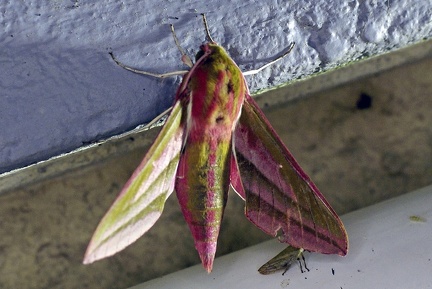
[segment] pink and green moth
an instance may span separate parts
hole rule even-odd
[[[220,226],[230,186],[245,202],[245,216],[262,231],[272,236],[279,234],[279,240],[294,247],[320,253],[346,255],[348,248],[347,234],[340,219],[282,142],[250,94],[244,76],[256,73],[287,55],[292,47],[280,57],[256,70],[243,73],[223,48],[214,42],[209,33],[206,20],[203,14],[204,25],[209,42],[201,45],[194,64],[179,45],[172,25],[171,27],[176,44],[182,54],[182,61],[192,68],[188,71],[180,71],[159,75],[133,69],[119,62],[111,55],[117,64],[128,70],[141,74],[159,77],[184,74],[183,80],[177,91],[174,103],[164,126],[151,147],[99,224],[88,246],[83,262],[87,264],[117,253],[135,241],[150,229],[161,215],[165,202],[171,193],[175,190],[185,219],[192,233],[195,245],[205,269],[210,273],[213,265]]]

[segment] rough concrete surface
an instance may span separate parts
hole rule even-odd
[[[268,118],[302,166],[309,174],[338,213],[344,213],[427,185],[432,183],[432,60],[428,59],[300,100],[275,109],[265,111]],[[86,245],[98,222],[130,174],[143,156],[144,151],[134,151],[116,159],[0,196],[0,288],[125,288],[199,262],[190,233],[183,219],[175,196],[171,196],[161,218],[147,234],[124,251],[110,258],[85,266],[81,264]],[[260,242],[268,238],[246,220],[243,214],[243,203],[235,194],[231,194],[223,223],[218,249],[220,255]]]

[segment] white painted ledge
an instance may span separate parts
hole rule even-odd
[[[432,186],[347,214],[342,217],[350,238],[350,253],[345,257],[306,253],[306,260],[310,271],[302,274],[296,262],[284,275],[280,273],[264,276],[257,272],[258,267],[286,247],[275,240],[266,242],[216,259],[213,272],[209,274],[199,265],[132,287],[134,289],[156,288],[160,289],[227,288],[246,288],[250,289],[275,288],[310,288],[333,289],[346,288],[353,289],[376,288],[401,289],[412,288],[430,288],[432,281],[432,252],[431,248],[432,232]],[[424,220],[415,222],[410,220],[410,216],[418,216]],[[159,260],[164,263],[170,260]]]

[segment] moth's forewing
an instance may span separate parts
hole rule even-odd
[[[179,160],[184,130],[182,120],[182,104],[178,101],[174,106],[170,115],[155,141],[141,163],[136,169],[108,211],[100,222],[88,246],[83,262],[87,264],[112,255],[120,251],[135,241],[153,226],[161,214],[166,200],[174,188],[175,176]]]

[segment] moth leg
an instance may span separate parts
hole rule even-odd
[[[303,273],[306,272],[303,269],[303,267],[301,261],[303,261],[304,267],[309,273],[310,269],[307,267],[304,255],[302,254],[304,253],[299,253],[301,254],[297,257],[297,261],[299,262],[300,269],[302,274]],[[300,258],[301,255],[301,260]]]
[[[165,123],[166,118],[165,120],[164,118],[168,116],[168,115],[171,111],[173,107],[171,107],[169,108],[154,118],[152,121],[145,125],[143,129],[151,129],[151,128],[159,126]],[[164,120],[159,124],[155,124],[162,120],[163,118]]]
[[[124,64],[117,59],[112,52],[108,52],[112,58],[116,63],[116,64],[125,69],[134,73],[146,75],[159,78],[164,78],[177,75],[183,75],[189,72],[187,71],[189,70],[183,70],[171,72],[160,74],[148,72],[136,69],[128,66]],[[185,63],[188,67],[192,67],[193,65],[192,61],[181,46],[180,45],[177,37],[175,33],[174,27],[171,23],[170,25],[171,33],[172,33],[175,43],[180,52],[182,56],[181,58],[183,63]]]
[[[170,24],[170,28],[176,45],[182,55],[182,57],[181,58],[183,63],[192,68],[193,64],[192,60],[191,59],[186,53],[179,43],[178,39],[175,33],[174,26],[173,24]],[[187,70],[186,72],[188,72]]]
[[[112,52],[109,52],[109,53],[112,58],[116,63],[118,65],[124,69],[139,74],[146,75],[159,78],[165,78],[171,76],[179,75],[183,75],[187,73],[188,71],[189,70],[184,70],[171,72],[167,73],[160,74],[148,72],[136,69],[128,66],[124,64],[117,59]]]
[[[305,269],[309,272],[311,270],[307,267],[305,258],[303,254],[301,254],[302,259],[304,264]]]
[[[290,269],[290,265],[292,264],[287,264],[287,267],[286,265],[282,274],[284,276],[286,272]],[[304,272],[302,271],[301,271],[302,273]],[[301,266],[300,267],[301,269]]]
[[[291,52],[295,44],[293,41],[288,47],[286,52],[285,52],[280,56],[269,62],[257,69],[244,72],[243,71],[243,75],[251,75],[256,74],[271,65],[272,65],[283,58]]]

